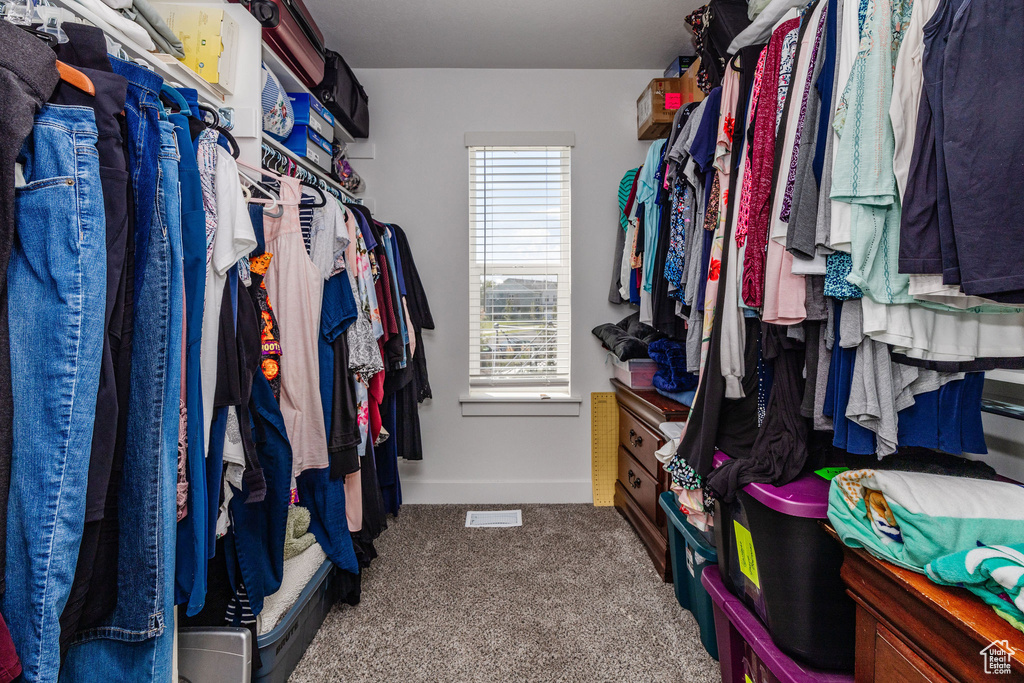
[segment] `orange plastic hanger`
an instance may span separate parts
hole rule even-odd
[[[95,86],[89,77],[80,71],[67,64],[57,60],[56,65],[61,80],[91,96],[96,96],[96,91]]]

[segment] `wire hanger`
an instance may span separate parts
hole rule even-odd
[[[270,217],[280,217],[283,213],[283,206],[299,206],[300,202],[283,200],[279,194],[259,180],[240,169],[247,169],[256,173],[261,177],[266,175],[280,180],[280,176],[266,169],[259,169],[239,160],[235,164],[239,167],[239,175],[251,183],[253,187],[268,196],[270,200],[257,198],[248,200],[252,203],[269,205],[271,211],[264,210],[264,214]],[[274,208],[279,210],[275,213],[271,212]]]

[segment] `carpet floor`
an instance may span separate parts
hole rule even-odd
[[[503,509],[507,506],[406,505],[377,543],[380,555],[363,577],[361,605],[334,607],[291,678],[291,683],[358,682],[580,681],[642,681],[708,683],[720,680],[719,666],[703,649],[694,617],[678,605],[671,584],[661,583],[637,535],[614,509],[580,505],[522,505],[523,527],[506,529],[465,529],[465,516],[468,509]]]

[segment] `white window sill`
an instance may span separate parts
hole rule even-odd
[[[581,397],[564,393],[545,394],[540,392],[475,392],[459,397],[463,417],[491,416],[580,416]]]

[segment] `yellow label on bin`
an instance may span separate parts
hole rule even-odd
[[[744,683],[754,683],[750,676],[749,675],[745,673],[744,676]]]
[[[736,541],[737,553],[741,572],[760,590],[758,571],[755,552],[751,534],[748,529],[741,525],[738,521],[734,520],[734,532]]]

